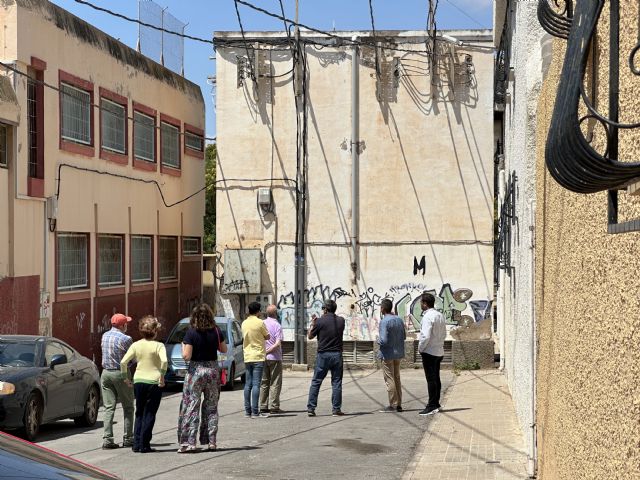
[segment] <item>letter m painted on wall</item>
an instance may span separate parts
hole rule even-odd
[[[422,271],[422,275],[424,276],[426,272],[426,261],[425,256],[422,256],[422,257],[419,263],[416,256],[415,258],[414,256],[413,269],[413,276],[417,275],[419,271]]]

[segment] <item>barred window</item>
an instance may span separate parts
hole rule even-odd
[[[200,239],[196,237],[183,237],[183,255],[200,255]]]
[[[88,288],[88,234],[64,233],[59,233],[57,239],[57,254],[58,268],[57,275],[59,291],[68,291]]]
[[[179,148],[180,143],[179,136],[179,128],[161,121],[161,127],[162,145],[161,156],[163,165],[175,168],[180,168],[180,163]]]
[[[134,112],[134,153],[136,158],[151,162],[155,162],[155,119],[151,117],[138,112]]]
[[[61,103],[62,113],[62,138],[75,142],[90,145],[91,141],[91,96],[89,92],[76,88],[62,82],[60,88],[62,99]]]
[[[7,154],[7,139],[9,128],[6,124],[0,124],[0,166],[6,167],[8,165]]]
[[[202,136],[189,132],[185,132],[184,138],[186,147],[191,149],[196,150],[201,152],[204,151],[204,140]]]
[[[159,280],[169,280],[177,278],[177,237],[159,237],[158,247],[159,265]]]
[[[100,286],[106,286],[119,285],[123,284],[123,240],[121,236],[115,235],[98,235],[98,271],[99,277],[98,282]]]
[[[101,138],[102,148],[118,153],[126,154],[126,108],[123,106],[103,98],[101,100]]]
[[[152,241],[152,237],[148,236],[140,236],[136,235],[131,237],[131,281],[134,283],[141,283],[153,281],[152,274],[152,264],[153,258]]]

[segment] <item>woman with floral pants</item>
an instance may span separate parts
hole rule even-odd
[[[199,440],[201,445],[206,445],[209,450],[217,449],[216,440],[218,425],[218,403],[220,388],[220,371],[217,360],[217,352],[226,353],[227,348],[220,329],[216,326],[214,316],[209,306],[205,304],[201,304],[193,310],[191,318],[191,327],[186,333],[183,341],[182,350],[183,357],[189,364],[184,383],[178,425],[178,441],[180,445],[178,453],[196,452],[196,437],[199,432]]]

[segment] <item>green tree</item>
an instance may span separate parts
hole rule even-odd
[[[206,191],[206,201],[204,225],[204,253],[215,253],[215,237],[216,215],[216,201],[215,196],[216,192],[214,183],[216,179],[216,163],[217,151],[216,144],[209,144],[206,148],[205,173],[205,182],[208,187]]]

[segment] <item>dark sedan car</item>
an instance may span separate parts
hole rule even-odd
[[[56,480],[83,479],[117,480],[116,476],[92,466],[81,462],[48,449],[33,444],[4,433],[0,432],[0,478]]]
[[[13,429],[21,429],[25,437],[30,440],[35,439],[41,424],[64,418],[73,418],[78,426],[92,426],[96,422],[100,399],[99,374],[94,363],[60,340],[50,337],[18,335],[0,336],[0,428],[4,430]]]

